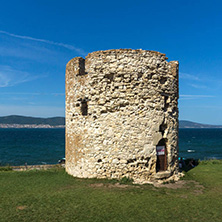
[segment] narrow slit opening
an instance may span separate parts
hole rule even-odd
[[[81,101],[81,112],[83,116],[87,116],[88,114],[88,105],[86,100],[82,100],[84,101]]]

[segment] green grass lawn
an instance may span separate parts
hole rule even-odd
[[[157,188],[151,185],[129,185],[115,186],[116,181],[89,179],[80,179],[67,175],[63,169],[54,169],[43,171],[28,171],[24,172],[4,171],[0,171],[0,221],[6,222],[13,221],[70,221],[92,221],[94,222],[99,221],[103,222],[110,221],[128,221],[126,222],[145,221],[222,221],[222,161],[210,161],[203,162],[193,169],[189,171],[183,179],[184,183],[183,188],[174,189],[166,188]]]

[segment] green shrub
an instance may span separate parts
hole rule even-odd
[[[12,171],[12,167],[8,165],[9,166],[0,166],[0,171]]]

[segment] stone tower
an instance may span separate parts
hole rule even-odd
[[[77,177],[92,178],[92,177],[103,178],[119,178],[126,177],[133,178],[135,182],[151,182],[154,180],[168,180],[177,178],[178,167],[178,61],[167,62],[167,57],[163,54],[158,52],[145,50],[120,49],[116,50],[99,51],[88,54],[85,59],[78,57],[74,58],[68,62],[66,69],[66,171],[70,174]]]

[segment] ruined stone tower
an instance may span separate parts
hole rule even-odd
[[[99,51],[88,54],[85,59],[78,57],[74,58],[68,62],[66,69],[66,171],[70,174],[77,177],[118,178],[126,177],[133,178],[135,182],[146,182],[163,179],[164,180],[177,178],[178,164],[177,160],[178,152],[178,61],[167,62],[165,54],[153,51],[124,49],[115,50]]]

